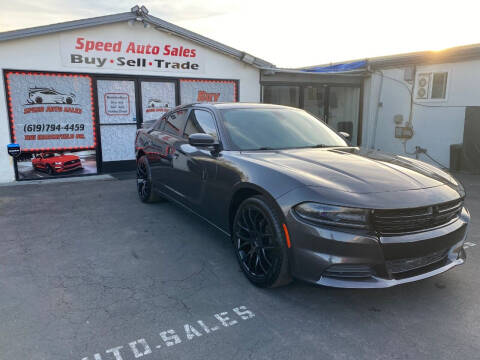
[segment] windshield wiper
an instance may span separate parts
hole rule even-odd
[[[332,145],[320,144],[315,144],[317,145],[307,146],[310,148],[324,148],[333,147]]]

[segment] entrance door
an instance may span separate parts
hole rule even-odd
[[[328,102],[328,109],[325,121],[333,128],[338,131],[343,131],[349,133],[351,136],[351,143],[354,145],[358,145],[359,110],[360,96],[360,88],[356,87],[329,87]]]
[[[97,80],[97,88],[99,119],[101,138],[101,144],[103,168],[108,167],[108,163],[129,160],[135,160],[134,144],[137,127],[136,85],[134,80]]]
[[[304,99],[303,109],[315,116],[321,119],[325,120],[326,99],[326,87],[322,86],[305,86],[304,89],[304,94],[303,101]]]

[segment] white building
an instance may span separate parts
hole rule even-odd
[[[229,101],[260,102],[260,67],[270,67],[267,62],[149,15],[147,8],[135,6],[130,12],[32,28],[0,33],[0,63],[2,81],[5,85],[0,88],[0,182],[67,175],[77,175],[131,168],[134,164],[134,137],[136,129],[144,122],[158,118],[167,110],[180,104],[201,101]],[[8,143],[20,143],[23,156],[15,162],[6,152]],[[84,167],[71,172],[69,166],[73,166],[78,159]]]
[[[0,182],[61,176],[81,175],[135,168],[135,160],[133,147],[135,131],[144,123],[158,118],[165,112],[176,105],[200,101],[235,101],[276,103],[302,108],[321,118],[336,130],[350,132],[353,145],[414,157],[445,167],[480,170],[480,45],[460,47],[438,52],[422,52],[296,69],[280,69],[265,61],[149,15],[147,8],[135,6],[130,12],[0,33],[0,70],[4,86],[0,86]],[[15,160],[8,156],[6,146],[10,143],[20,143],[23,155]],[[463,144],[454,155],[452,164],[450,145]]]
[[[463,144],[459,154],[460,158],[460,169],[478,172],[480,168],[480,45],[471,45],[436,52],[430,51],[375,58],[339,64],[322,65],[298,69],[284,69],[266,70],[262,71],[263,101],[272,102],[300,107],[322,117],[337,130],[351,132],[353,143],[365,147],[418,158],[438,166],[459,168],[458,159],[454,159],[455,164],[450,163],[450,145]]]

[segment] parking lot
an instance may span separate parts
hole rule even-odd
[[[270,290],[256,288],[249,283],[241,272],[226,236],[186,211],[170,203],[144,204],[137,199],[135,180],[131,178],[7,186],[0,187],[0,359],[62,360],[203,359],[470,359],[480,358],[480,176],[459,175],[468,192],[467,206],[472,214],[466,264],[434,278],[388,289],[374,290],[348,290],[320,287],[298,281],[287,287]]]

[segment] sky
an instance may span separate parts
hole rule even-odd
[[[296,0],[292,1],[250,0],[164,0],[149,1],[145,0],[138,5],[144,5],[150,10],[150,14],[268,61],[279,67],[298,67],[425,50],[439,50],[455,46],[480,43],[480,30],[478,16],[480,8],[480,1],[405,0],[397,1],[356,0],[328,1]],[[0,32],[17,29],[128,11],[136,1],[116,0],[0,0]]]

